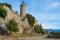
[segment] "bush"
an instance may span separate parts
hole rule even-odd
[[[44,32],[41,25],[37,25],[37,27],[36,25],[34,29],[36,33],[40,34],[40,33],[44,34]]]
[[[51,32],[52,35],[60,35],[60,32]]]
[[[0,6],[0,18],[1,16],[4,20],[7,15],[7,11],[3,8]]]
[[[0,3],[1,7],[2,6],[4,5],[8,7],[12,10],[12,8],[10,4],[4,3]]]
[[[19,30],[17,26],[17,22],[16,24],[15,19],[14,21],[13,19],[9,21],[7,25],[6,23],[7,30],[8,29],[11,35],[12,32],[18,32]]]
[[[35,26],[34,25],[35,19],[32,15],[28,14],[26,14],[26,16],[31,27]]]

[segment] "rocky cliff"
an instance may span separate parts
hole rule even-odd
[[[4,7],[7,11],[7,15],[5,19],[5,23],[8,23],[9,20],[14,19],[18,25],[17,27],[19,28],[19,33],[22,33],[24,29],[25,31],[25,32],[29,33],[30,27],[29,23],[28,22],[27,18],[24,18],[24,20],[21,20],[20,15],[16,13],[7,7],[5,5]],[[27,30],[25,30],[25,29],[26,29]]]

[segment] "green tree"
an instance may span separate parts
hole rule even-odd
[[[26,16],[31,27],[35,26],[34,25],[35,19],[32,15],[28,14],[26,14]]]
[[[50,31],[50,34],[55,35],[60,35],[60,32],[56,32],[52,31],[51,33]]]
[[[12,10],[12,8],[10,4],[4,3],[0,3],[1,7],[2,6],[4,5],[8,7]]]
[[[41,24],[36,26],[35,27],[34,29],[36,33],[40,34],[40,33],[44,34]]]
[[[40,25],[40,31],[43,35],[44,33],[41,23]]]
[[[1,16],[4,20],[7,15],[7,12],[4,8],[0,6],[0,18]]]
[[[6,23],[7,30],[8,29],[11,35],[12,32],[18,32],[19,30],[17,26],[17,22],[16,24],[15,19],[14,21],[13,19],[9,21],[7,25]]]

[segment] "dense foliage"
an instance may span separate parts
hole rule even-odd
[[[4,8],[0,6],[0,18],[1,16],[4,20],[7,15],[7,12]]]
[[[15,20],[11,20],[7,23],[9,24],[6,24],[7,29],[9,30],[10,34],[13,32],[18,32],[19,30],[17,26],[17,22],[16,24]]]
[[[51,32],[52,35],[60,35],[60,32]]]
[[[34,29],[36,33],[40,34],[40,33],[44,34],[44,32],[42,28],[41,24],[36,26],[35,27]]]
[[[2,6],[4,5],[8,7],[12,10],[12,8],[10,4],[4,3],[0,3],[1,7]]]
[[[58,32],[52,31],[52,33],[51,31],[47,37],[50,38],[60,38],[60,32]]]
[[[26,16],[31,27],[35,26],[34,25],[35,19],[32,15],[28,14],[26,14]]]

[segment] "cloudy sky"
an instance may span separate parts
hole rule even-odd
[[[41,23],[44,29],[60,29],[60,0],[25,0],[26,6],[26,13],[29,13],[34,16],[37,21],[38,19],[38,23]],[[7,3],[12,5],[12,9],[15,11],[19,11],[17,12],[20,13],[20,8],[21,0],[0,0],[0,3],[4,3],[7,2]]]

